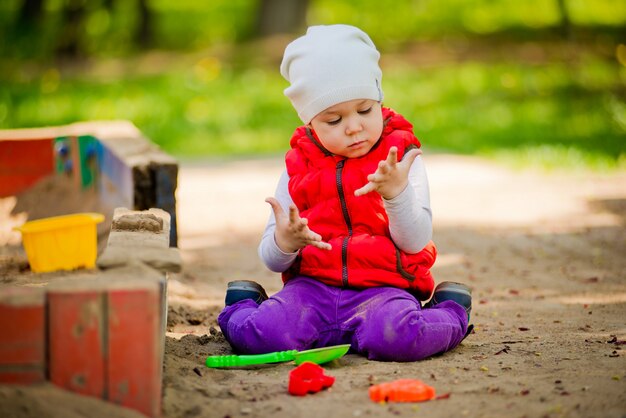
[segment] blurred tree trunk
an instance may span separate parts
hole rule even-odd
[[[257,20],[257,35],[261,37],[281,33],[292,33],[304,26],[309,0],[261,0]]]
[[[557,7],[561,18],[559,27],[561,33],[564,38],[569,38],[571,34],[571,22],[565,0],[557,0]]]
[[[43,0],[25,0],[21,5],[18,12],[17,19],[10,25],[5,28],[0,28],[0,36],[4,41],[3,50],[7,51],[12,50],[23,51],[28,48],[37,49],[32,47],[34,44],[31,40],[40,36],[41,23],[43,20]]]
[[[133,41],[135,45],[142,49],[152,47],[154,38],[152,14],[148,5],[148,0],[137,0],[137,23],[133,35]],[[112,15],[114,8],[114,4],[115,0],[103,0],[102,4]]]
[[[147,0],[138,0],[138,17],[139,19],[135,34],[135,44],[144,49],[152,46],[153,41],[153,37],[152,16],[149,8],[147,4]]]
[[[81,39],[84,35],[84,28],[86,13],[85,6],[86,2],[79,0],[69,0],[65,2],[65,6],[62,11],[62,20],[61,29],[58,42],[56,49],[57,56],[62,56],[72,58],[76,58],[82,55],[83,51],[81,45]]]
[[[38,24],[41,19],[43,11],[43,0],[25,0],[22,4],[19,12],[17,24],[19,29],[24,28],[34,27]]]

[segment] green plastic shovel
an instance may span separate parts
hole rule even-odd
[[[318,364],[326,363],[339,358],[346,354],[350,348],[350,344],[339,345],[302,351],[292,350],[253,355],[232,355],[210,356],[206,358],[206,366],[211,368],[234,367],[294,361],[298,365],[306,361]]]

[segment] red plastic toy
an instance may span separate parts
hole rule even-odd
[[[315,393],[320,391],[333,385],[335,378],[324,374],[324,369],[318,365],[311,362],[304,362],[290,372],[288,390],[291,395],[300,396],[304,396],[308,393]]]
[[[401,379],[395,381],[383,383],[369,387],[369,395],[371,400],[375,402],[418,402],[430,400],[435,398],[435,389],[425,384],[419,380],[409,379]]]

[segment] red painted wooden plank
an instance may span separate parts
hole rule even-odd
[[[11,196],[17,194],[31,186],[39,180],[54,173],[54,164],[53,139],[38,139],[34,140],[0,140],[0,197]]]
[[[162,335],[160,323],[161,305],[160,289],[157,282],[146,279],[143,283],[108,290],[108,359],[107,368],[109,400],[116,403],[136,410],[150,417],[160,417],[161,401],[161,382],[162,374],[161,353]]]
[[[42,288],[26,287],[4,287],[0,291],[0,383],[37,383],[45,380],[45,298]]]
[[[49,346],[49,368],[50,380],[55,384],[65,389],[81,394],[105,398],[105,354],[103,349],[104,345],[104,297],[102,291],[95,289],[87,289],[78,287],[71,289],[60,289],[50,288],[48,292]]]
[[[37,384],[45,382],[45,375],[43,367],[30,369],[24,368],[13,368],[6,370],[0,367],[0,383],[5,384],[15,384],[24,385]]]

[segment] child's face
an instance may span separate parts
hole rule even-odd
[[[333,154],[349,158],[357,158],[367,154],[376,143],[382,134],[383,124],[381,104],[375,100],[365,99],[356,99],[331,106],[313,118],[310,124],[324,147]]]

